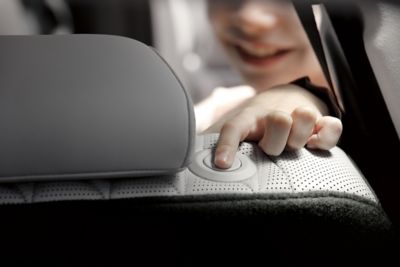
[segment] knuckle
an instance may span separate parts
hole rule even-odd
[[[249,134],[249,130],[247,126],[247,124],[245,124],[241,118],[236,118],[228,121],[222,126],[221,132],[221,136],[225,136],[224,137],[223,139],[227,139],[227,137],[237,136],[242,140]]]
[[[298,119],[300,119],[309,122],[315,122],[317,119],[317,112],[314,110],[308,107],[301,107],[297,108],[293,111],[292,116]]]
[[[329,128],[329,129],[334,135],[339,136],[340,136],[343,130],[343,126],[341,120],[337,118],[333,117],[328,117],[327,120],[327,124]]]
[[[290,115],[284,112],[278,111],[273,111],[267,115],[267,118],[268,122],[273,124],[278,127],[285,128],[290,128],[293,122],[293,121]]]
[[[343,131],[343,127],[342,123],[338,118],[337,120],[333,125],[333,130],[336,134],[340,136],[341,135]]]

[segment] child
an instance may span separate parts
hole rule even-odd
[[[207,128],[204,133],[220,132],[220,137],[217,145],[214,163],[218,168],[230,168],[240,142],[245,140],[256,141],[266,154],[276,156],[281,154],[284,149],[299,149],[306,145],[311,148],[328,150],[336,145],[342,132],[342,122],[337,118],[330,116],[332,112],[324,102],[308,90],[291,82],[303,77],[308,77],[313,84],[325,89],[329,94],[327,83],[309,42],[293,7],[289,1],[253,0],[209,0],[208,5],[210,21],[218,38],[233,64],[239,71],[248,85],[227,89],[219,89],[208,98],[196,106],[196,116],[200,124],[199,128]],[[206,112],[209,117],[207,122],[201,118]]]

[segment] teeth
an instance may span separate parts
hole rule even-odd
[[[275,55],[278,51],[277,49],[270,49],[259,47],[252,47],[242,46],[241,48],[247,53],[254,56],[261,57],[267,57]]]

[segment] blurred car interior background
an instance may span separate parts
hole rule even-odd
[[[240,78],[226,61],[224,54],[215,40],[206,16],[206,0],[137,0],[133,1],[121,0],[107,0],[103,1],[89,0],[0,0],[0,35],[55,34],[66,34],[70,33],[87,34],[107,34],[124,36],[138,40],[148,45],[155,47],[173,68],[191,95],[195,104],[205,98],[216,86],[230,86],[240,83]]]

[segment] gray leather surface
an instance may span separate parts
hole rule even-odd
[[[64,36],[0,36],[0,181],[37,180],[52,178],[97,178],[170,174],[179,171],[189,163],[192,154],[195,122],[190,99],[169,67],[152,49],[136,41],[122,37],[94,35],[68,35]]]
[[[364,34],[365,48],[374,72],[380,87],[392,119],[397,131],[398,136],[400,137],[400,48],[400,8],[398,4],[388,3],[383,3],[375,0],[374,3],[364,3],[360,5],[364,19],[365,29]]]

